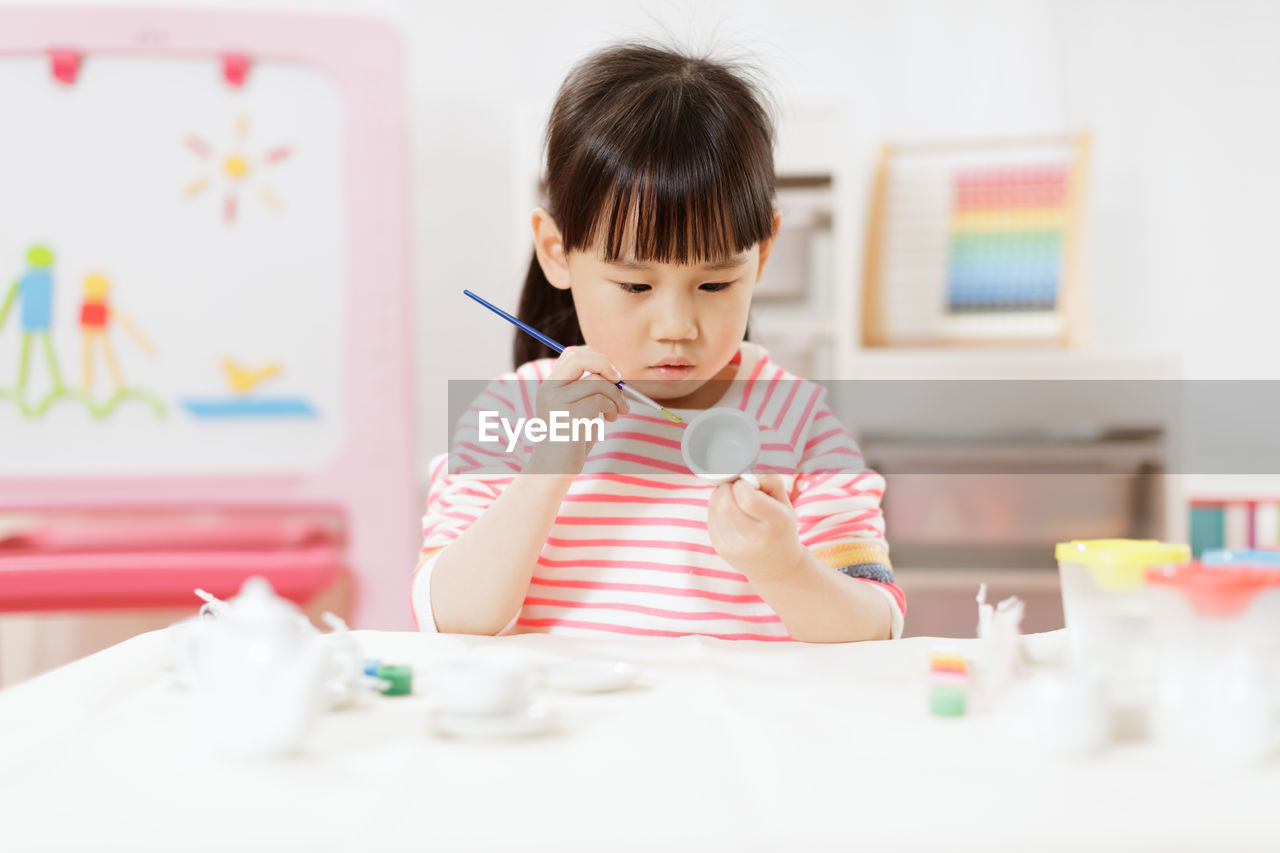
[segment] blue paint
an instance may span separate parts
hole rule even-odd
[[[193,417],[205,419],[231,419],[286,418],[292,417],[313,418],[319,414],[309,403],[300,398],[265,398],[243,399],[231,398],[198,400],[192,399],[180,400],[181,404]]]
[[[52,276],[47,270],[41,269],[28,270],[21,278],[20,283],[22,306],[21,322],[25,333],[48,332],[52,323]]]

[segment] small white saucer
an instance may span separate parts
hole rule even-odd
[[[640,669],[631,663],[594,660],[563,660],[547,666],[545,671],[546,685],[559,690],[582,693],[589,693],[613,691],[632,686],[639,677]]]
[[[498,738],[526,736],[541,734],[550,730],[556,724],[557,718],[554,707],[545,701],[535,700],[519,711],[503,715],[477,715],[449,713],[433,708],[429,715],[430,725],[439,734],[455,737]]]

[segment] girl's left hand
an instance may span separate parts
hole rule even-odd
[[[788,577],[801,563],[805,549],[798,536],[795,515],[782,477],[776,474],[757,474],[761,488],[757,490],[743,480],[717,486],[709,500],[708,526],[711,542],[717,553],[751,581],[773,581]]]

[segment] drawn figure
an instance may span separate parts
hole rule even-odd
[[[115,388],[115,394],[100,407],[94,407],[95,414],[102,416],[110,412],[123,398],[132,397],[149,402],[159,415],[164,413],[164,406],[151,394],[140,389],[126,387],[108,335],[109,324],[117,320],[127,333],[148,356],[154,356],[156,347],[127,314],[109,304],[110,282],[102,274],[91,274],[84,280],[83,299],[80,314],[80,323],[83,345],[83,383],[85,394],[92,394],[94,388],[93,355],[95,343],[101,352]]]
[[[61,377],[51,339],[53,308],[53,252],[44,245],[32,245],[27,252],[27,269],[10,287],[0,308],[0,332],[16,299],[21,305],[20,322],[23,336],[17,384],[13,390],[0,389],[0,399],[10,399],[27,415],[41,415],[55,399],[65,397],[88,402],[83,396],[66,388]],[[40,337],[54,388],[37,404],[31,407],[26,401],[26,388],[32,339]]]
[[[235,392],[245,394],[252,391],[266,379],[281,372],[283,366],[276,362],[270,363],[261,368],[247,368],[239,364],[228,357],[224,357],[221,363],[229,383]]]

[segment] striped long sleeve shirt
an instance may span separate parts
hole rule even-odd
[[[502,633],[549,632],[585,635],[712,636],[727,639],[790,640],[781,618],[712,547],[707,526],[708,499],[715,486],[690,473],[680,454],[681,425],[634,405],[631,412],[611,424],[572,483],[538,557],[523,606]],[[801,542],[832,568],[881,590],[892,615],[893,637],[901,634],[906,598],[893,581],[880,506],[885,481],[865,466],[854,440],[827,405],[824,388],[782,370],[758,345],[744,343],[737,357],[737,377],[717,405],[738,407],[756,419],[763,443],[756,471],[781,474],[788,489]],[[534,446],[522,442],[508,453],[506,435],[499,443],[481,441],[479,413],[487,410],[511,421],[534,416],[537,382],[548,378],[553,359],[532,361],[490,383],[458,425],[449,454],[432,459],[421,556],[411,589],[415,615],[421,630],[435,630],[430,601],[430,573],[438,553],[466,530],[520,472]]]

